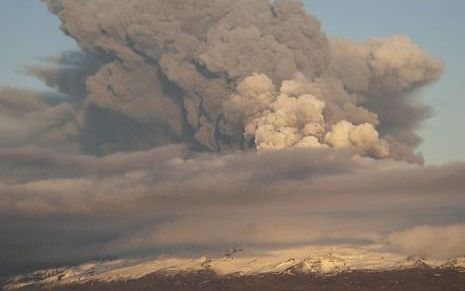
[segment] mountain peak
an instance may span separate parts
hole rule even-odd
[[[96,281],[101,282],[111,282],[138,279],[151,274],[156,274],[169,276],[184,273],[193,273],[201,271],[213,272],[219,276],[251,276],[269,274],[312,274],[320,276],[325,276],[354,271],[387,271],[430,268],[455,269],[465,270],[465,257],[460,257],[447,260],[437,260],[415,255],[407,257],[386,252],[381,249],[365,248],[356,248],[340,246],[332,247],[309,247],[298,249],[272,251],[264,253],[245,252],[245,251],[228,252],[229,256],[201,256],[196,258],[180,257],[162,257],[151,260],[119,260],[103,262],[90,262],[76,266],[37,271],[29,274],[16,276],[10,279],[4,287],[7,290],[16,290],[24,287],[39,286],[53,287],[74,284],[82,284]]]

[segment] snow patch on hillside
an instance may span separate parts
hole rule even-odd
[[[262,252],[236,252],[222,256],[192,258],[172,257],[163,257],[153,260],[118,260],[106,262],[92,262],[73,267],[66,267],[48,270],[42,270],[30,274],[17,276],[9,280],[4,288],[9,291],[29,286],[56,286],[72,284],[80,284],[93,281],[122,281],[140,278],[153,273],[168,275],[182,272],[211,271],[224,276],[240,276],[266,274],[286,274],[309,273],[323,275],[331,275],[358,270],[363,271],[381,271],[400,270],[418,268],[451,268],[465,271],[465,257],[456,258],[448,260],[438,260],[417,256],[406,257],[383,250],[377,246],[353,248],[355,247],[340,246],[326,247],[312,246],[310,247]]]

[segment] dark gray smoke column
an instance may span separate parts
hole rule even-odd
[[[281,2],[272,6],[266,1],[122,1],[104,1],[95,2],[81,1],[47,1],[51,10],[59,16],[63,23],[63,30],[78,41],[83,50],[101,58],[104,64],[98,72],[87,80],[89,106],[96,106],[128,117],[143,125],[157,123],[169,128],[170,138],[180,138],[185,134],[190,135],[201,144],[212,149],[218,149],[229,143],[227,139],[220,138],[222,130],[221,123],[223,101],[230,96],[238,81],[255,72],[265,73],[277,82],[292,78],[296,72],[303,72],[312,79],[320,74],[328,64],[330,59],[327,41],[321,32],[319,22],[306,14],[301,5],[296,2]],[[240,142],[241,137],[232,136],[232,144]]]
[[[321,31],[319,21],[306,13],[301,1],[235,0],[101,0],[97,1],[71,0],[45,0],[51,11],[60,17],[63,31],[75,39],[83,50],[101,63],[100,68],[85,81],[87,95],[82,108],[82,144],[86,151],[101,154],[122,150],[142,149],[173,142],[184,141],[214,150],[255,146],[254,135],[248,140],[246,126],[253,120],[261,122],[270,116],[270,110],[279,115],[278,105],[264,107],[248,120],[243,119],[232,122],[225,117],[231,97],[242,80],[256,73],[268,76],[277,89],[283,81],[297,79],[304,84],[302,94],[310,94],[324,102],[321,132],[306,136],[305,119],[273,128],[272,133],[292,133],[296,138],[296,145],[311,140],[313,144],[340,144],[340,134],[351,146],[363,148],[357,152],[370,156],[395,158],[416,162],[422,161],[411,152],[420,142],[414,132],[420,121],[428,116],[426,108],[410,102],[406,95],[418,86],[438,78],[442,70],[442,64],[427,55],[407,39],[400,37],[383,40],[373,40],[363,46],[345,41],[329,41]],[[377,154],[371,154],[367,148],[363,134],[368,132],[372,140],[383,145],[383,150],[376,150]],[[245,97],[251,99],[257,97],[248,91]],[[276,96],[283,90],[269,93]],[[270,104],[276,100],[274,96],[269,99]],[[288,107],[286,114],[294,114]],[[376,126],[381,136],[379,141]]]

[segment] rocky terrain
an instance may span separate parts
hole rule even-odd
[[[349,291],[353,290],[362,291],[387,290],[391,291],[404,290],[414,291],[465,290],[465,273],[450,269],[424,269],[403,270],[379,272],[368,272],[356,271],[327,276],[321,276],[313,274],[272,274],[241,276],[219,276],[211,272],[202,271],[190,273],[180,273],[173,275],[160,274],[156,273],[134,280],[107,282],[90,282],[83,284],[74,284],[51,288],[32,286],[18,289],[22,291],[34,290],[39,291],[138,291],[146,290],[175,291],[193,291],[198,290],[207,291],[220,290],[243,291],[247,290],[256,291],[282,290],[329,291]]]

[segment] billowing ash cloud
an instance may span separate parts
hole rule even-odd
[[[219,150],[252,148],[265,149],[298,146],[314,147],[324,145],[336,148],[353,148],[357,154],[379,158],[390,158],[419,163],[423,160],[413,152],[421,140],[415,133],[417,127],[429,114],[429,109],[409,97],[414,89],[438,78],[442,71],[442,64],[429,56],[407,38],[400,36],[384,39],[373,39],[364,44],[341,40],[328,39],[320,29],[319,21],[307,13],[299,1],[287,0],[270,2],[266,0],[144,1],[103,0],[96,3],[84,1],[47,0],[50,11],[58,15],[64,32],[75,39],[85,53],[70,62],[77,68],[56,70],[33,68],[29,70],[66,95],[80,96],[80,148],[87,153],[103,155],[121,150],[139,150],[176,142],[186,142],[204,149]],[[65,64],[70,64],[69,55],[62,58]],[[74,83],[86,86],[76,88]]]
[[[239,84],[237,89],[238,93],[225,102],[225,117],[229,124],[236,124],[240,133],[245,128],[245,136],[255,140],[255,144],[259,150],[288,148],[293,147],[308,147],[312,148],[331,147],[338,149],[353,148],[358,154],[381,158],[389,157],[389,144],[384,140],[379,140],[379,135],[373,124],[367,122],[357,125],[345,120],[338,121],[330,127],[326,124],[324,113],[326,103],[311,93],[318,92],[314,87],[302,80],[298,81],[284,81],[279,91],[275,90],[271,80],[264,75],[254,75],[245,79]]]

